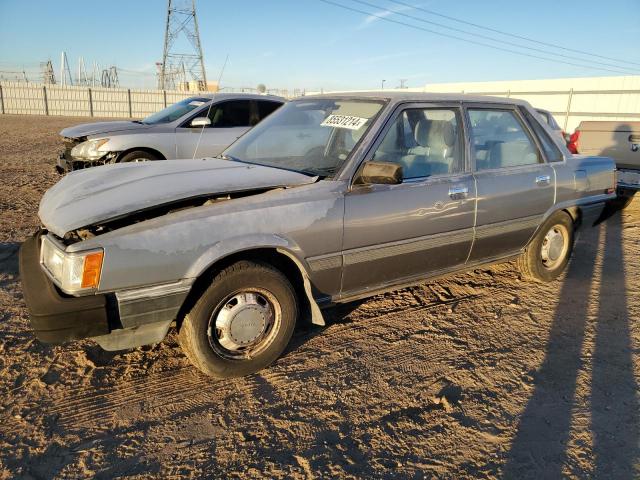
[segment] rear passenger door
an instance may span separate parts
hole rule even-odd
[[[345,197],[343,293],[346,296],[388,285],[414,277],[421,277],[453,268],[466,262],[472,242],[475,205],[475,189],[473,177],[465,161],[464,132],[460,105],[431,105],[413,104],[402,108],[385,128],[365,158],[371,160],[398,163],[403,167],[404,181],[397,185],[353,185]]]
[[[496,106],[468,105],[466,111],[469,127],[470,147],[477,192],[477,206],[475,235],[470,260],[481,260],[505,256],[517,252],[526,245],[547,211],[554,204],[555,184],[555,174],[553,168],[545,162],[532,133],[527,126],[519,111],[514,107],[507,105]]]

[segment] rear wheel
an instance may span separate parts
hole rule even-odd
[[[282,354],[292,335],[298,315],[298,307],[295,292],[287,278],[278,270],[267,264],[245,261],[239,261],[220,272],[184,319],[179,332],[179,342],[188,358],[205,374],[219,378],[237,377],[256,372],[272,363]]]
[[[545,222],[524,252],[518,259],[518,266],[523,275],[530,279],[541,282],[551,282],[561,275],[569,261],[573,249],[574,235],[574,226],[572,218],[565,212],[556,212]]]
[[[141,150],[136,150],[126,154],[121,158],[119,159],[119,163],[130,163],[152,161],[160,159],[155,155],[147,151]]]

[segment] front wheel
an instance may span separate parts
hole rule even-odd
[[[561,211],[553,214],[542,226],[523,254],[518,258],[518,266],[523,275],[530,279],[541,282],[550,282],[559,277],[565,269],[569,261],[573,249],[574,235],[574,226],[572,218],[565,212]]]
[[[278,270],[267,264],[247,261],[239,261],[220,272],[185,317],[178,336],[180,345],[191,362],[207,375],[218,378],[238,377],[253,373],[269,365],[281,355],[291,338],[298,315],[298,306],[295,292],[287,278]]]
[[[135,150],[126,154],[119,159],[117,163],[134,163],[159,160],[157,156],[147,151],[141,150]]]

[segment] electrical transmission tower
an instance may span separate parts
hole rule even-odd
[[[42,71],[43,83],[49,85],[56,84],[55,75],[53,65],[51,59],[46,62],[39,63]]]
[[[108,69],[103,69],[102,72],[101,82],[101,86],[107,88],[119,88],[119,82],[117,68],[116,66],[112,66]]]
[[[203,57],[196,15],[195,0],[168,0],[168,4],[163,56],[158,79],[158,85],[160,89],[174,89],[178,86],[191,80],[195,82],[199,90],[206,90],[207,83]],[[188,40],[187,48],[183,50],[183,46],[177,46],[176,41],[183,36]]]

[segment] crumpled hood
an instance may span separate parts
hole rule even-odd
[[[296,186],[315,182],[317,178],[303,174],[280,169],[212,158],[193,160],[167,160],[139,163],[131,163],[108,165],[71,172],[45,193],[41,201],[38,215],[44,227],[61,237],[72,230],[117,218],[130,213],[190,198],[272,187]]]
[[[77,138],[91,135],[112,133],[113,132],[131,130],[145,130],[151,127],[151,125],[146,125],[129,121],[109,121],[107,122],[99,122],[82,124],[63,129],[60,133],[61,136],[71,138]]]

